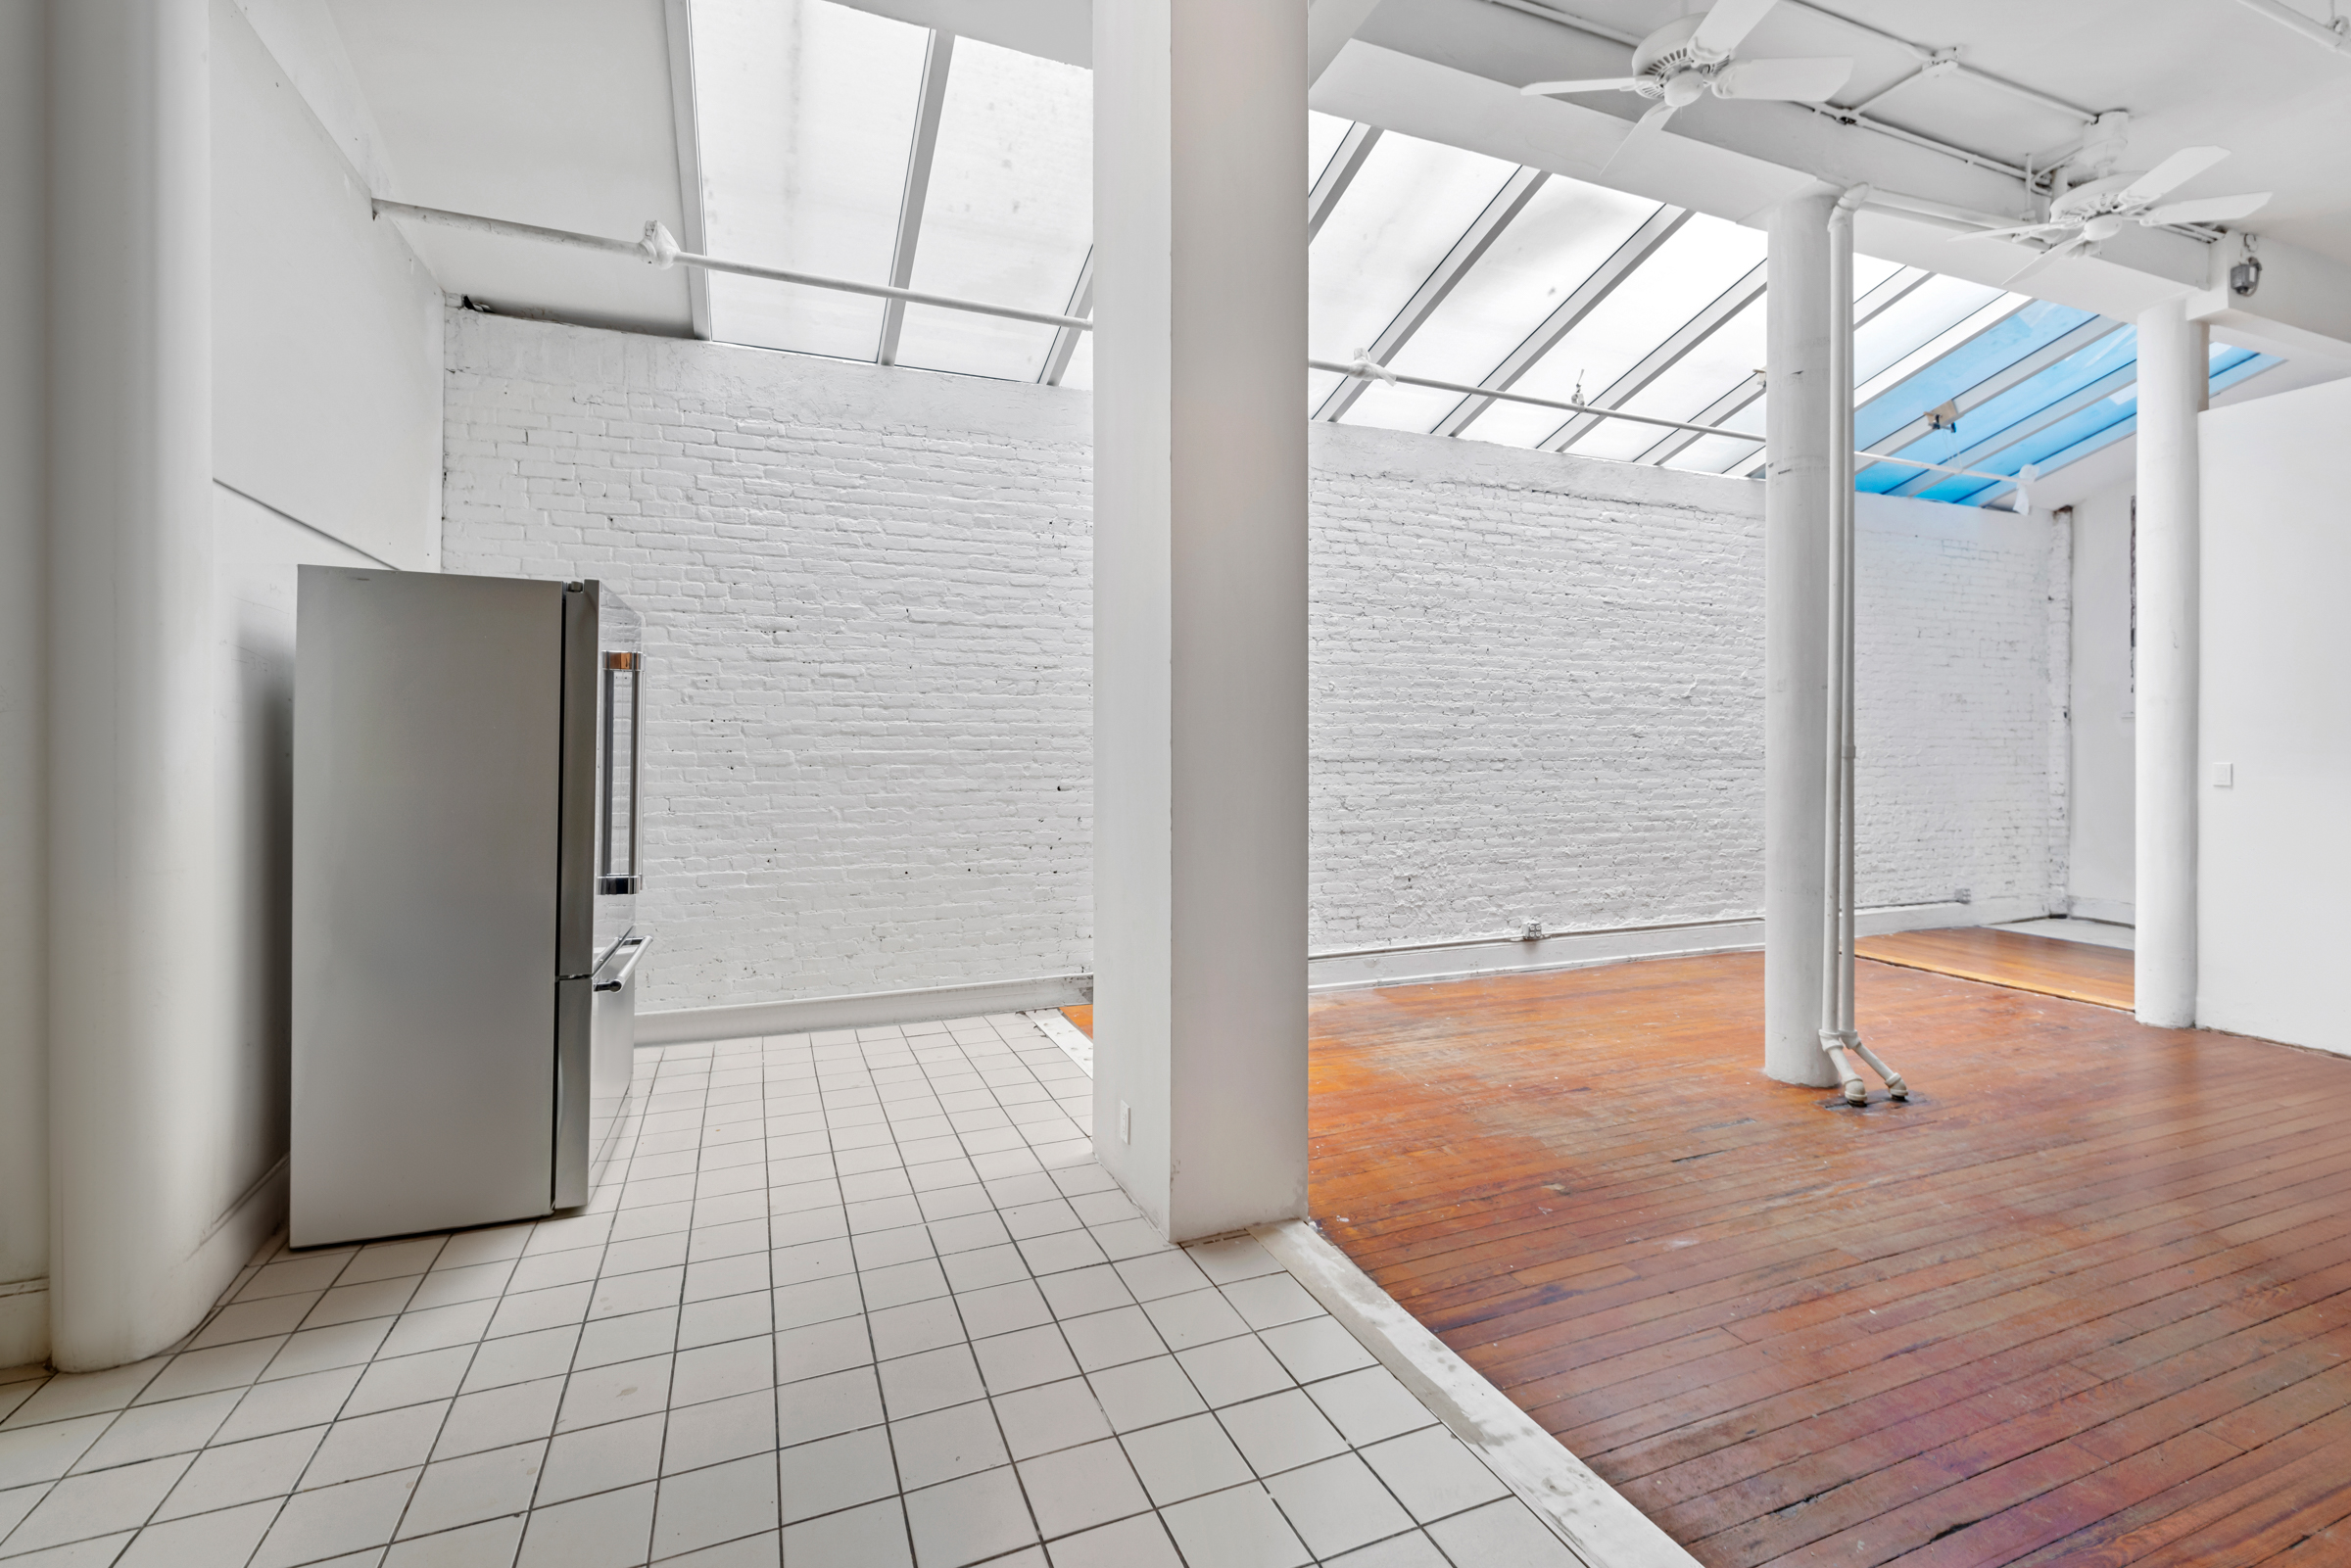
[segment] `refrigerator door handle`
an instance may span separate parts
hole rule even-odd
[[[642,732],[645,659],[641,651],[606,651],[601,654],[603,696],[603,798],[600,802],[599,894],[634,894],[642,889],[640,843]],[[615,795],[620,772],[614,748],[616,676],[625,672],[629,678],[630,712],[627,803],[627,844],[623,871],[614,871]]]

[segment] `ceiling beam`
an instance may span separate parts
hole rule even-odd
[[[1355,178],[1382,134],[1379,127],[1359,122],[1351,125],[1310,190],[1308,198],[1308,239],[1310,246],[1338,201]]]
[[[1515,170],[1372,344],[1362,350],[1362,357],[1374,364],[1388,364],[1552,176],[1542,170],[1523,167]],[[1332,390],[1314,417],[1334,423],[1354,404],[1371,383],[1363,377],[1351,377]]]
[[[1508,390],[1612,293],[1629,274],[1687,222],[1691,214],[1685,210],[1664,206],[1655,213],[1580,284],[1494,371],[1481,379],[1479,385],[1496,390]],[[1432,434],[1456,437],[1496,401],[1490,398],[1464,398],[1438,423]]]
[[[1758,262],[1596,397],[1587,401],[1592,407],[1604,409],[1618,409],[1765,293],[1769,262]],[[1601,422],[1595,415],[1584,414],[1571,417],[1538,446],[1562,452]]]
[[[1308,38],[1307,85],[1311,88],[1325,71],[1378,4],[1380,0],[1310,0],[1307,19]]]
[[[942,29],[933,29],[929,36],[918,100],[918,111],[902,194],[900,212],[888,280],[891,288],[910,288],[956,35]],[[905,302],[893,299],[886,303],[877,360],[882,365],[894,364],[903,324]]]
[[[1040,384],[1058,386],[1064,377],[1081,335],[1081,329],[1065,326],[1056,329],[1054,339],[1038,377]],[[1094,284],[1094,253],[1090,245],[1065,312],[1073,317],[1089,317]]]

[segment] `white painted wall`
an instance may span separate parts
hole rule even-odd
[[[2132,485],[2127,479],[2073,501],[2073,587],[2068,893],[2073,914],[2126,924],[2132,920],[2135,847],[2135,713],[2132,635]]]
[[[37,1359],[46,1353],[48,1235],[45,1013],[45,749],[43,744],[45,678],[45,323],[48,312],[44,245],[22,242],[0,245],[0,668],[11,673],[0,684],[0,952],[10,953],[15,982],[0,1003],[0,1368]],[[47,161],[44,0],[0,0],[0,211],[21,215],[44,212]]]
[[[439,511],[441,291],[392,223],[373,220],[368,188],[235,4],[214,0],[215,295],[215,474],[218,483],[405,569],[430,569],[437,563],[438,532],[420,525]]]
[[[1089,417],[1084,394],[451,312],[445,562],[451,571],[604,577],[647,608],[656,666],[647,920],[663,930],[644,1005],[659,1010],[1081,972],[1090,968]],[[1755,915],[1761,902],[1761,488],[1749,483],[1350,427],[1313,430],[1311,945],[1321,950],[1502,934],[1534,918],[1555,928]],[[1863,497],[1859,514],[1863,901],[1932,903],[1967,890],[1980,919],[2015,919],[2055,908],[2065,889],[2063,655],[2071,596],[2063,534],[2045,519]]]
[[[2351,878],[2351,655],[2343,637],[2342,587],[2351,580],[2351,511],[2340,483],[2338,450],[2351,418],[2351,379],[2208,411],[2199,417],[2202,472],[2197,1022],[2206,1026],[2351,1054],[2351,1016],[2342,1005],[2341,891]],[[2233,785],[2219,788],[2212,770],[2223,763],[2233,769]]]

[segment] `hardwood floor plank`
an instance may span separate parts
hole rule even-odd
[[[1996,986],[1906,965],[1867,964],[1856,980],[1867,1037],[1920,1087],[1914,1102],[1851,1112],[1759,1074],[1760,962],[1737,955],[1319,996],[1311,1004],[1312,1210],[1322,1228],[1391,1294],[1709,1564],[1846,1562],[2134,1561],[2192,1538],[2225,1568],[2294,1550],[2339,1521],[2299,1479],[2260,1494],[2248,1457],[2274,1448],[2278,1469],[2351,1472],[2351,1064],[2241,1038],[2141,1027],[2114,1006],[2131,955],[1997,933],[1918,933],[1913,958],[2009,965]],[[2275,1523],[2224,1538],[2199,1511],[2236,1495]],[[2019,978],[2094,998],[2016,988]]]

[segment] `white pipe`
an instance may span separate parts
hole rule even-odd
[[[2339,17],[2330,24],[2321,22],[2278,0],[2239,0],[2248,8],[2331,49],[2342,51],[2351,43],[2351,25]]]
[[[1856,186],[1839,199],[1828,219],[1830,446],[1836,453],[1830,492],[1830,618],[1824,831],[1822,1049],[1837,1071],[1846,1101],[1856,1106],[1867,1103],[1867,1088],[1852,1061],[1855,1052],[1884,1078],[1895,1098],[1907,1098],[1907,1085],[1859,1040],[1854,1003],[1856,819],[1855,747],[1855,623],[1856,580],[1853,422],[1852,214],[1869,198],[1868,186]]]
[[[682,251],[659,221],[648,221],[643,239],[631,241],[378,199],[372,203],[375,214],[464,230],[625,256],[662,267],[676,264],[1036,323],[1077,331],[1093,330],[1089,317],[1030,310],[960,298],[754,264]],[[1668,419],[1593,406],[1576,400],[1555,400],[1495,388],[1397,373],[1364,361],[1344,362],[1308,358],[1308,368],[1514,403],[1678,431],[1756,441],[1754,432]],[[2012,476],[1942,465],[1889,454],[1854,451],[1853,456],[1943,473],[2006,483]]]
[[[1820,1043],[1839,1077],[1845,1100],[1855,1106],[1867,1103],[1867,1088],[1845,1048],[1852,1042],[1847,913],[1850,899],[1852,604],[1850,529],[1852,513],[1852,214],[1866,187],[1846,191],[1828,217],[1828,393],[1831,463],[1828,493],[1828,655],[1823,799],[1822,967]]]
[[[648,222],[644,240],[632,242],[377,199],[372,205],[377,214],[460,229],[625,255],[664,267],[680,264],[730,273],[1079,330],[1091,330],[1092,322],[1080,317],[996,305],[925,292],[731,261],[680,250],[659,222]]]

